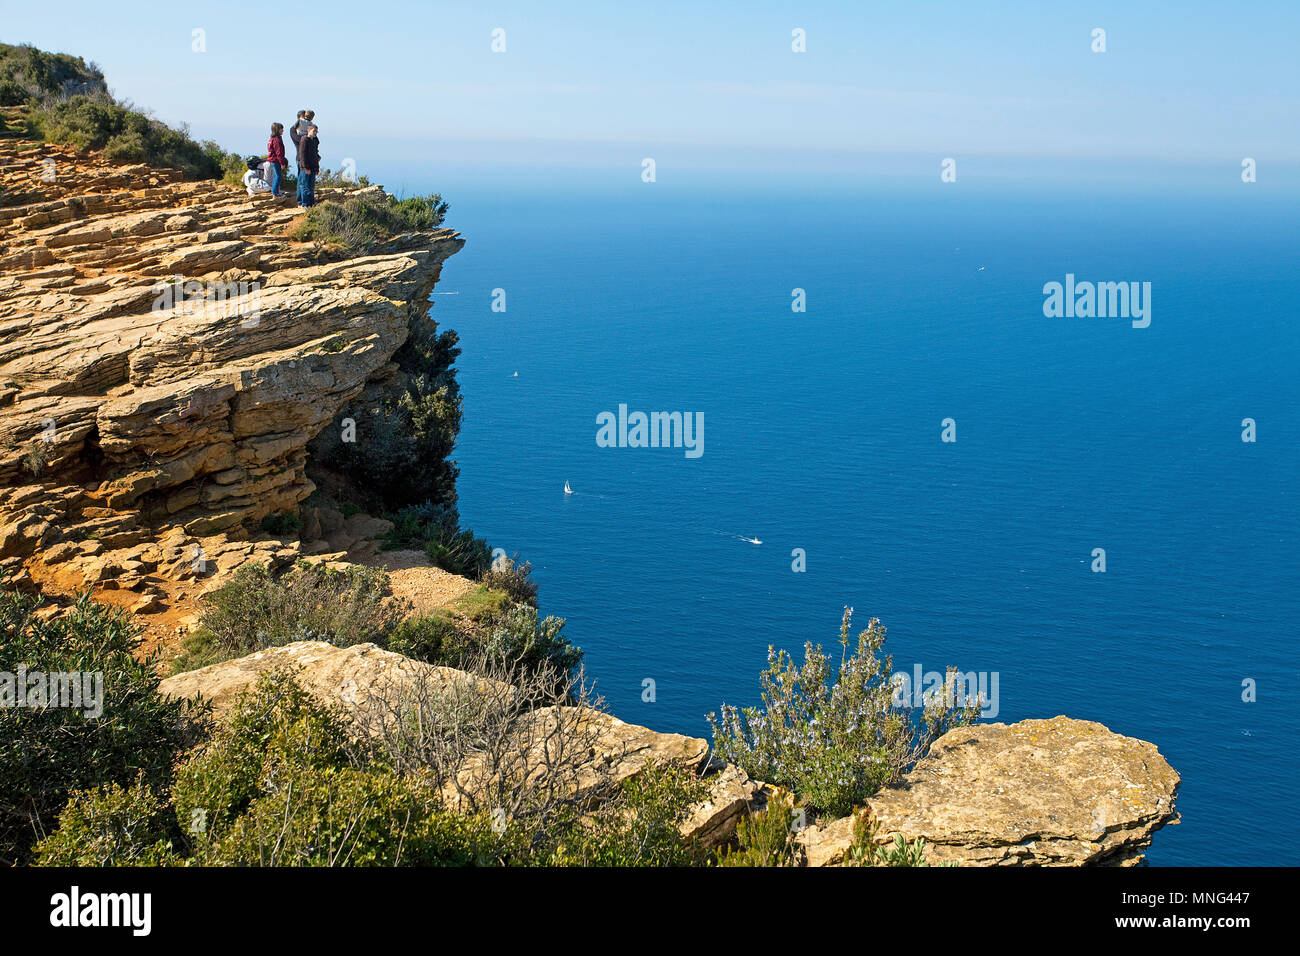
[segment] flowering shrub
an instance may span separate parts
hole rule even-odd
[[[803,667],[799,667],[789,653],[769,648],[768,667],[760,674],[763,706],[742,709],[723,704],[720,718],[709,714],[717,756],[741,767],[754,778],[793,789],[808,806],[841,817],[883,786],[895,781],[926,752],[933,741],[953,727],[971,723],[977,714],[977,701],[956,704],[951,671],[945,693],[931,696],[919,718],[893,705],[892,657],[879,658],[886,631],[874,617],[858,637],[852,654],[849,649],[852,608],[846,608],[840,629],[841,659],[837,675],[832,674],[831,661],[819,645],[805,644]]]

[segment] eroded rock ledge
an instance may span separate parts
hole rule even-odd
[[[269,540],[256,529],[266,514],[292,510],[315,489],[306,472],[307,444],[358,395],[395,375],[394,353],[406,342],[412,322],[422,320],[444,261],[465,242],[449,229],[398,236],[372,255],[323,263],[281,234],[300,210],[219,182],[184,182],[170,170],[107,163],[55,145],[0,139],[0,183],[10,205],[0,204],[0,567],[21,580],[25,572],[47,584],[56,564],[65,590],[113,579],[130,588],[151,577],[187,578],[197,547],[221,571],[247,560],[290,561],[297,542]],[[159,308],[160,284],[181,281],[256,289],[255,307],[174,302]]]
[[[1129,865],[1139,862],[1155,831],[1176,819],[1174,805],[1179,776],[1151,743],[1115,734],[1099,723],[1060,717],[955,729],[938,740],[927,757],[898,784],[872,797],[868,804],[879,825],[878,840],[885,843],[894,832],[926,840],[929,862],[968,865]],[[202,694],[219,714],[264,671],[279,666],[298,668],[303,685],[327,703],[363,708],[373,688],[399,686],[420,680],[443,684],[459,680],[480,680],[462,672],[420,663],[370,645],[337,648],[317,642],[299,642],[168,678],[160,685],[164,694],[187,697]],[[694,813],[685,830],[713,846],[730,840],[742,815],[763,808],[771,789],[732,766],[710,766],[707,740],[657,732],[604,715],[592,715],[601,730],[590,763],[619,781],[635,774],[651,760],[672,761],[711,777],[711,797]],[[853,817],[815,823],[799,835],[806,866],[841,865],[852,841]]]

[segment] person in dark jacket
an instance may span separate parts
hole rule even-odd
[[[294,125],[289,132],[295,151],[299,149],[301,142],[305,137],[307,129],[314,119],[314,110],[299,110]],[[297,194],[298,205],[303,205],[303,187],[302,170],[299,166],[299,172]]]
[[[313,206],[315,201],[314,194],[315,180],[320,171],[318,128],[313,124],[308,127],[306,133],[298,143],[298,161],[300,189],[300,205],[306,208]]]
[[[287,163],[282,135],[284,127],[279,123],[273,123],[267,146],[268,160],[271,165],[271,184],[273,197],[279,198],[282,194],[280,188],[283,175],[287,170]]]

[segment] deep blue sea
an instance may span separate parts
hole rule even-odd
[[[1232,190],[1154,194],[1101,187],[940,191],[703,186],[570,184],[550,190],[445,189],[467,246],[445,266],[433,315],[460,334],[465,421],[458,449],[462,519],[481,536],[535,564],[543,612],[562,616],[614,714],[657,729],[708,737],[705,715],[723,703],[754,704],[769,643],[798,651],[806,639],[834,647],[844,606],[885,623],[896,668],[999,672],[999,721],[1070,714],[1155,743],[1181,775],[1181,823],[1159,832],[1148,858],[1153,865],[1300,864],[1295,818],[1300,685],[1296,475],[1300,461],[1300,282],[1296,200]],[[1151,282],[1151,325],[1142,330],[1121,319],[1043,317],[1043,285],[1069,273],[1081,280]],[[704,455],[690,460],[680,448],[598,448],[596,416],[623,403],[633,410],[703,412]],[[806,290],[807,312],[791,312],[792,289]],[[1258,441],[1242,442],[1242,419],[1256,420]],[[957,442],[940,441],[943,419],[955,419]],[[806,573],[792,571],[793,549],[806,550]],[[1256,681],[1258,701],[1242,702],[1244,679]],[[1105,549],[1106,573],[1092,572],[1094,548]],[[506,312],[492,312],[493,289],[505,289]],[[644,679],[655,681],[656,701],[642,702]]]

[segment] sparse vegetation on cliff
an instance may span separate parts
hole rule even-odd
[[[314,449],[322,464],[348,480],[351,492],[368,511],[391,514],[394,521],[406,527],[417,521],[425,529],[443,534],[457,526],[455,482],[459,472],[451,457],[462,420],[462,402],[454,364],[460,353],[457,334],[451,330],[442,331],[421,311],[412,317],[408,339],[393,357],[401,373],[392,387],[358,400],[349,411],[365,441],[342,442],[326,431],[316,438]],[[401,509],[411,507],[418,511],[403,515]],[[416,532],[404,533],[406,541]]]
[[[485,654],[515,662],[530,675],[549,668],[567,676],[581,665],[582,651],[563,634],[564,618],[540,618],[535,606],[515,603],[508,593],[481,584],[455,600],[444,612],[410,617],[408,607],[387,597],[389,578],[382,569],[354,565],[339,571],[320,564],[303,563],[277,576],[261,564],[239,567],[231,580],[203,597],[199,628],[184,640],[180,654],[171,662],[171,673],[179,673],[295,641],[316,640],[341,647],[368,642],[423,662],[469,670]]]
[[[66,54],[46,52],[28,44],[16,45],[0,43],[0,106],[16,106],[50,97],[69,96],[77,94],[108,94],[103,72],[92,62]]]
[[[538,584],[531,580],[532,564],[521,560],[516,553],[513,557],[503,556],[481,575],[480,580],[486,587],[504,592],[516,603],[537,607]]]
[[[404,778],[379,765],[353,766],[345,720],[316,700],[287,673],[263,674],[211,739],[177,766],[173,785],[105,789],[78,795],[63,813],[59,829],[36,850],[43,865],[142,865],[185,862],[202,865],[267,866],[461,865],[502,862],[497,847],[501,842],[486,817],[454,813],[442,807],[436,793],[415,778]]]
[[[221,179],[227,157],[214,142],[199,143],[189,137],[187,130],[177,130],[125,103],[115,101],[105,93],[91,95],[80,94],[67,99],[48,99],[30,105],[27,115],[28,129],[41,139],[70,145],[79,150],[103,150],[104,158],[117,163],[142,163],[181,170],[189,179]]]
[[[787,867],[795,865],[795,855],[798,848],[793,829],[794,810],[789,794],[779,792],[770,798],[764,810],[748,816],[738,824],[736,846],[719,854],[719,866],[730,868],[771,867]]]
[[[387,635],[401,622],[403,609],[384,600],[388,576],[380,569],[351,565],[345,570],[335,570],[320,564],[301,563],[278,577],[259,563],[240,567],[229,582],[204,597],[199,629],[186,640],[181,656],[172,664],[175,673],[300,640],[318,640],[338,646],[369,642],[386,644]]]
[[[225,153],[215,142],[195,142],[184,128],[174,129],[128,103],[113,98],[98,67],[78,57],[45,52],[28,45],[0,44],[0,106],[24,106],[27,132],[34,137],[84,150],[101,150],[109,162],[142,163],[181,170],[188,178],[221,178],[225,170],[237,161],[242,176],[243,164],[238,155]]]
[[[323,202],[307,210],[306,215],[294,225],[289,237],[296,241],[316,241],[338,245],[352,255],[364,254],[379,244],[402,233],[435,229],[441,226],[449,207],[439,193],[400,199],[376,190],[349,196],[341,200]]]

